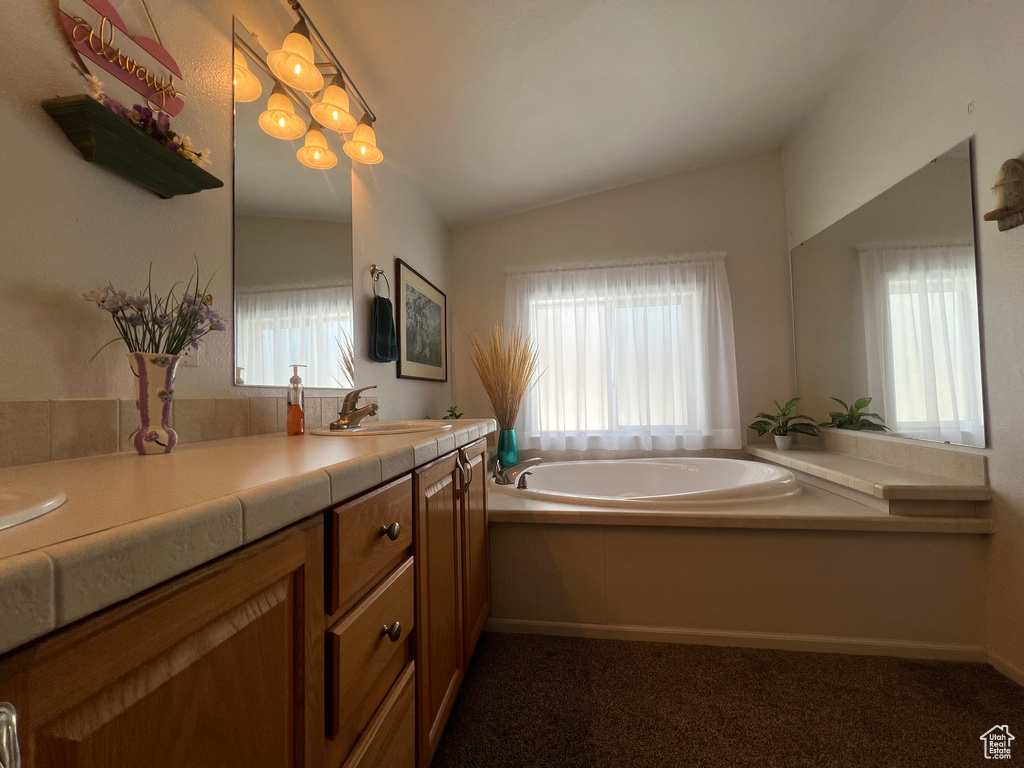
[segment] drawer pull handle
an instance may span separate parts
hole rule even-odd
[[[381,632],[381,636],[387,636],[393,643],[398,641],[400,639],[402,631],[401,625],[399,621],[395,621],[392,625],[383,625]]]
[[[7,702],[0,702],[0,768],[21,768],[22,764],[18,741],[17,714],[13,705]]]
[[[396,521],[389,526],[385,525],[382,525],[379,532],[379,536],[387,536],[391,541],[395,541],[399,538],[400,532],[400,524]]]

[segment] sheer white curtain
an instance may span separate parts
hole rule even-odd
[[[337,285],[333,286],[267,291],[239,291],[235,298],[236,336],[236,364],[244,368],[243,377],[246,383],[287,387],[291,373],[290,364],[303,364],[308,366],[301,374],[306,387],[352,387],[352,381],[340,362],[342,355],[338,344],[351,344],[352,328],[352,286]]]
[[[546,271],[512,272],[507,276],[506,324],[519,324],[538,346],[542,374],[528,394],[517,425],[524,447],[544,449],[697,449],[741,447],[732,310],[723,253],[715,253],[677,259],[574,267]]]
[[[869,393],[889,426],[900,435],[963,444],[984,446],[984,433],[977,292],[974,247],[969,244],[944,245],[872,245],[859,248],[862,280],[868,371]]]

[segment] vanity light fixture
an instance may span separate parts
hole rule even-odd
[[[350,102],[343,78],[339,73],[325,89],[320,100],[312,105],[311,110],[313,117],[323,126],[340,133],[352,133],[356,128],[356,121],[350,112]]]
[[[309,130],[306,134],[304,146],[297,151],[297,158],[303,165],[316,170],[327,170],[334,167],[338,161],[337,155],[328,148],[326,138],[320,129],[320,125],[315,119],[310,122]]]
[[[306,21],[301,18],[285,39],[281,48],[270,53],[267,58],[267,63],[273,73],[281,82],[298,90],[308,93],[314,93],[323,88],[324,80],[314,61],[314,51]]]
[[[302,137],[306,130],[306,126],[302,119],[296,114],[293,103],[280,84],[276,84],[269,99],[267,110],[260,115],[258,122],[262,130],[272,137],[284,140],[293,140]]]
[[[237,46],[234,50],[234,98],[236,102],[251,102],[257,100],[262,94],[262,82],[249,70],[246,58],[242,51]]]
[[[347,155],[355,161],[370,165],[382,162],[384,156],[381,150],[377,147],[375,133],[372,125],[372,121],[368,115],[364,115],[356,127],[351,139],[345,142],[343,148]]]

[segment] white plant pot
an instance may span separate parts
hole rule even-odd
[[[791,435],[780,436],[775,434],[774,438],[777,449],[784,450],[788,450],[792,448],[793,442],[793,436]]]

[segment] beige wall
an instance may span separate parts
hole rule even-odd
[[[774,398],[787,398],[793,390],[788,268],[780,153],[771,152],[591,195],[454,230],[451,267],[454,350],[457,363],[454,398],[466,416],[491,416],[489,404],[470,361],[467,334],[482,334],[491,323],[504,321],[505,268],[512,265],[597,261],[632,257],[667,256],[724,249],[734,312],[741,417],[746,421]]]
[[[976,135],[978,215],[991,208],[990,187],[1002,162],[1024,151],[1024,122],[1021,118],[1024,84],[1020,76],[1024,62],[1024,6],[1017,0],[916,0],[905,10],[861,61],[831,92],[784,147],[787,207],[791,245],[795,245],[842,217],[971,133]],[[991,445],[989,452],[990,482],[996,494],[991,511],[997,528],[991,544],[987,603],[987,644],[996,664],[1013,664],[1024,677],[1024,481],[1024,436],[1020,395],[1024,388],[1024,317],[1020,298],[1024,293],[1024,227],[1000,233],[994,223],[979,224],[979,270],[987,369]]]
[[[82,292],[111,281],[128,290],[143,285],[151,261],[155,284],[164,287],[190,273],[197,258],[204,276],[215,275],[211,287],[218,308],[230,319],[232,211],[231,168],[232,139],[231,58],[232,13],[265,40],[282,39],[295,20],[279,0],[255,0],[243,3],[220,0],[148,0],[164,43],[182,67],[188,106],[174,125],[213,152],[212,172],[226,183],[224,188],[166,201],[83,159],[38,104],[43,98],[84,92],[82,79],[71,69],[71,54],[56,20],[53,0],[27,0],[8,19],[7,42],[0,50],[0,133],[7,149],[0,154],[0,236],[0,359],[0,398],[130,397],[133,384],[119,345],[111,345],[90,361],[97,349],[112,337],[113,326],[103,314],[80,298]],[[354,232],[357,276],[369,260],[386,260],[397,251],[444,288],[445,230],[412,181],[386,163],[373,171],[375,184],[356,183]],[[183,397],[234,397],[254,394],[233,387],[231,333],[215,334],[201,354],[199,368],[181,370],[178,390]],[[393,400],[380,399],[385,417],[416,415],[447,400],[444,385],[394,381],[394,366],[374,366],[364,360],[357,373],[358,384],[380,383]],[[119,0],[114,4],[134,29],[147,30],[140,3]],[[365,348],[366,306],[357,287],[357,344]],[[340,25],[323,25],[340,51],[350,49]],[[386,127],[380,131],[380,142],[386,147]],[[312,13],[325,10],[310,2]]]
[[[262,216],[236,215],[235,220],[235,250],[237,256],[234,267],[235,284],[240,287],[257,288],[351,284],[352,280],[352,224],[343,222]]]

